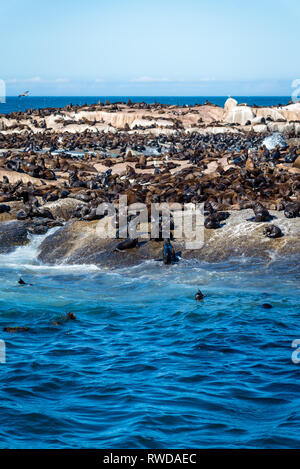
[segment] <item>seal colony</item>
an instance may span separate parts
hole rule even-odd
[[[244,225],[262,224],[261,236],[282,247],[292,225],[280,226],[278,222],[270,226],[273,218],[296,219],[300,217],[300,103],[268,108],[251,107],[229,98],[223,108],[210,103],[186,107],[139,103],[100,103],[89,106],[70,106],[60,109],[39,109],[0,115],[0,219],[4,233],[8,223],[16,219],[28,233],[45,234],[49,228],[62,227],[55,233],[44,240],[45,246],[51,247],[51,236],[57,243],[61,234],[72,237],[73,246],[82,244],[82,233],[92,233],[93,224],[105,216],[96,209],[103,203],[117,205],[119,196],[126,196],[129,204],[145,204],[148,210],[153,203],[204,204],[205,233],[223,231],[225,226],[230,225],[234,212],[248,210]],[[96,246],[100,253],[105,248],[117,266],[122,256],[126,258],[128,251],[136,252],[137,262],[141,251],[142,259],[160,257],[168,265],[176,255],[160,233],[157,239],[159,248],[150,241],[148,250],[136,239],[119,238],[112,241],[86,245],[81,251],[81,261],[86,262],[90,254],[97,257]],[[65,260],[66,253],[59,255],[43,255],[42,260],[57,262]],[[72,263],[72,256],[68,256],[68,261]],[[81,262],[76,253],[76,262]],[[205,253],[205,245],[200,252]],[[249,208],[253,214],[249,217]]]

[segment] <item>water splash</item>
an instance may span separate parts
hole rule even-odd
[[[77,271],[81,272],[90,271],[95,271],[100,269],[95,265],[68,265],[64,264],[50,265],[43,264],[38,261],[39,249],[43,241],[49,236],[55,233],[60,227],[54,227],[45,234],[43,235],[29,235],[30,242],[26,245],[17,247],[13,252],[6,254],[0,254],[0,264],[2,268],[11,269],[15,269],[19,271],[23,269],[34,271],[51,271],[72,272]]]
[[[287,144],[283,136],[279,133],[275,133],[265,138],[262,143],[268,150],[273,150],[276,146],[280,146],[282,148],[286,148],[287,146]]]
[[[57,231],[58,227],[51,228],[46,234],[42,235],[29,235],[30,242],[26,245],[17,247],[13,252],[6,254],[0,254],[0,262],[2,266],[11,267],[18,267],[23,264],[33,264],[37,263],[37,258],[40,246],[44,239],[50,235]]]

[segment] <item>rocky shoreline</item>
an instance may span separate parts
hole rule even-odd
[[[39,261],[47,263],[90,263],[108,267],[136,264],[143,261],[162,258],[162,240],[139,240],[137,247],[122,252],[114,251],[119,239],[103,240],[97,236],[96,228],[100,218],[97,207],[104,203],[116,205],[120,195],[126,196],[129,204],[140,203],[149,208],[152,203],[204,204],[206,216],[203,248],[196,250],[187,250],[183,239],[174,240],[174,246],[184,259],[196,259],[214,262],[234,256],[261,256],[268,259],[271,251],[286,255],[300,252],[299,238],[300,222],[300,146],[300,103],[268,108],[250,107],[229,98],[223,108],[210,104],[185,107],[134,103],[101,104],[90,106],[68,106],[63,109],[40,109],[0,116],[0,253],[6,253],[29,242],[31,234],[46,234],[50,228],[57,227],[57,231],[47,237],[40,246]],[[270,224],[280,227],[283,235],[273,240],[263,230]]]
[[[39,109],[33,109],[23,112],[13,112],[7,115],[0,114],[0,130],[3,135],[29,132],[35,134],[40,134],[45,132],[68,133],[82,133],[88,131],[110,133],[127,132],[131,134],[152,135],[173,135],[179,130],[189,133],[211,134],[226,133],[252,132],[260,134],[271,132],[292,133],[300,137],[300,103],[291,103],[287,105],[270,107],[249,106],[245,103],[238,103],[234,98],[229,98],[223,108],[209,102],[203,105],[184,106],[138,103],[109,103],[109,101],[87,106],[69,105],[64,108],[55,109],[51,108]]]
[[[294,219],[287,219],[282,211],[271,211],[272,222],[281,228],[283,236],[278,239],[271,239],[264,236],[264,228],[270,224],[268,222],[256,223],[252,221],[253,215],[252,210],[230,211],[230,217],[221,229],[215,230],[204,229],[204,243],[202,249],[187,249],[185,239],[174,239],[173,244],[176,251],[182,259],[211,262],[218,262],[240,257],[256,257],[268,260],[272,259],[274,255],[293,256],[300,253],[300,218]],[[38,261],[47,264],[95,264],[102,268],[112,268],[136,265],[147,260],[162,260],[162,241],[140,238],[137,247],[120,252],[115,250],[119,239],[100,239],[97,233],[97,220],[89,222],[72,220],[67,222],[52,233],[45,237],[39,248]],[[13,220],[0,223],[0,254],[12,252],[16,247],[28,245],[32,234],[45,234],[45,230],[35,231],[32,226],[43,228],[43,223]]]

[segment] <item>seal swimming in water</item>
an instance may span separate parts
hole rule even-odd
[[[7,326],[9,327],[4,327],[3,330],[5,332],[13,333],[16,332],[25,332],[31,329],[28,327],[21,327],[15,326],[17,327],[13,327]]]
[[[271,309],[272,307],[272,305],[268,303],[265,303],[261,305],[262,308],[267,309]]]
[[[18,284],[21,285],[27,285],[32,286],[32,284],[29,284],[25,282],[21,277],[18,281]]]
[[[200,301],[204,299],[204,295],[199,289],[195,296],[195,300]]]

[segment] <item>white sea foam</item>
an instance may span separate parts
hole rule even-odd
[[[265,145],[268,150],[272,150],[277,146],[279,145],[281,147],[286,147],[286,142],[283,136],[279,133],[275,133],[270,136],[266,137],[263,141],[262,144]]]
[[[37,258],[40,246],[44,239],[48,236],[55,232],[59,228],[55,227],[50,230],[44,235],[30,235],[30,241],[27,245],[16,248],[13,252],[6,254],[0,254],[0,262],[2,265],[9,266],[15,265],[19,266],[23,264],[32,264],[37,262]]]
[[[16,248],[13,252],[6,254],[0,254],[0,262],[1,266],[14,269],[26,269],[34,271],[55,271],[63,273],[64,272],[78,272],[83,273],[96,271],[100,269],[95,265],[70,265],[62,264],[50,265],[40,264],[38,260],[39,249],[44,239],[55,232],[59,228],[57,227],[51,229],[44,235],[30,235],[30,241],[27,245]]]

